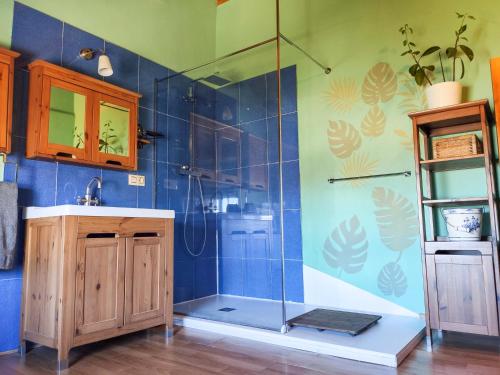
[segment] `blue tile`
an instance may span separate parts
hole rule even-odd
[[[301,261],[285,260],[285,297],[286,301],[290,301],[304,303],[303,273],[303,266]]]
[[[239,84],[234,84],[229,86],[224,87],[216,91],[215,98],[215,117],[218,122],[229,125],[235,126],[239,122],[238,115],[239,105],[238,107],[239,89]]]
[[[195,259],[187,252],[184,237],[184,214],[176,214],[174,221],[174,257],[175,261],[187,262],[191,262]],[[192,236],[191,229],[186,228],[186,232],[187,240],[191,240]],[[188,229],[190,230],[188,234]]]
[[[7,280],[0,280],[0,332],[2,333],[0,336],[0,352],[12,350],[17,348],[19,344],[19,335],[20,311],[22,279],[11,279]]]
[[[191,79],[183,75],[179,75],[168,79],[168,114],[175,117],[183,119],[187,121],[189,120],[190,114],[194,108],[194,101],[189,100],[188,96],[189,88],[194,86]]]
[[[244,259],[246,252],[246,234],[239,231],[235,230],[228,233],[221,233],[219,243],[219,258],[233,258]]]
[[[291,66],[286,68],[281,69],[281,103],[282,113],[285,114],[297,111],[297,89],[296,66]],[[278,101],[277,94],[276,71],[268,73],[266,76],[267,80],[267,117],[277,116],[277,105]]]
[[[29,72],[23,69],[16,68],[14,75],[14,87],[13,110],[12,132],[14,136],[26,137],[27,116],[28,96]]]
[[[194,112],[198,115],[200,115],[210,119],[215,119],[215,90],[210,87],[199,82],[196,82],[194,86],[195,90],[195,96],[196,100],[194,104]]]
[[[11,48],[16,51],[21,53],[20,57],[17,61],[18,66],[23,66],[36,59],[41,59],[56,64],[61,64],[62,38],[63,23],[58,20],[22,4],[16,1],[14,4],[14,11],[12,35]]]
[[[169,76],[170,72],[168,68],[154,62],[143,57],[139,57],[139,91],[142,95],[140,102],[140,106],[152,109],[154,108],[154,83],[155,79],[161,79]],[[158,88],[158,93],[164,94],[164,91],[160,90],[164,87],[160,86]],[[165,108],[164,112],[166,113],[166,102],[165,104]],[[160,108],[156,109],[160,111]]]
[[[103,183],[102,186],[102,203],[107,206],[124,207],[137,207],[137,196],[138,190],[137,186],[132,186],[128,185],[128,173],[124,171],[119,171],[103,169],[102,174]]]
[[[142,208],[153,208],[152,201],[153,203],[152,188],[154,183],[153,178],[153,174],[154,164],[152,160],[138,158],[138,167],[137,174],[145,176],[145,186],[138,186],[138,196],[137,207]]]
[[[264,75],[256,77],[240,82],[240,105],[239,107],[240,121],[242,123],[266,118],[266,79]]]
[[[268,202],[268,197],[267,193],[268,189],[268,167],[267,163],[262,165],[254,165],[246,168],[242,168],[243,182],[243,187],[250,190],[247,196],[246,204],[247,203],[253,204],[256,208],[262,207],[262,203],[263,204]]]
[[[51,206],[55,204],[56,200],[56,185],[57,163],[51,162],[25,159],[23,155],[25,147],[25,138],[13,137],[13,148],[14,152],[8,157],[12,162],[17,161],[19,167],[18,171],[19,203],[20,206]],[[5,169],[5,177],[6,181],[14,181],[15,170],[13,165],[8,164]]]
[[[271,275],[272,293],[271,298],[274,300],[282,300],[282,293],[283,289],[282,285],[282,271],[281,273],[282,265],[281,260],[271,260]]]
[[[271,264],[269,260],[259,259],[247,259],[243,262],[244,264],[245,274],[244,295],[248,297],[261,298],[272,298],[271,277]]]
[[[245,167],[255,165],[267,164],[267,150],[268,144],[267,125],[267,121],[264,119],[242,124],[241,123],[240,129],[242,130],[241,161],[241,167]]]
[[[181,165],[186,164],[190,164],[189,145],[189,138],[190,134],[188,122],[169,116],[168,119],[168,131],[167,135],[168,139],[168,162]]]
[[[87,167],[61,163],[58,165],[57,184],[57,191],[56,204],[60,205],[65,204],[77,204],[77,196],[84,197],[87,184],[88,184],[92,177],[101,177],[101,169],[99,168]],[[98,192],[98,197],[100,197],[100,192]]]
[[[293,114],[282,115],[282,139],[283,157],[283,161],[299,160],[298,141],[298,122],[297,113],[291,113]]]
[[[153,111],[145,108],[139,107],[139,125],[145,130],[153,130],[154,126],[154,116]],[[138,158],[153,160],[154,146],[153,142],[152,144],[147,144],[138,149]]]
[[[282,116],[282,156],[284,162],[294,160],[298,160],[299,156],[298,149],[298,122],[296,112]],[[278,162],[278,117],[274,117],[267,120],[268,132],[268,157],[269,163],[274,163]]]
[[[98,54],[93,60],[85,60],[79,57],[80,50],[84,48],[90,48],[97,51],[101,51],[104,50],[104,40],[68,24],[65,24],[64,27],[62,65],[72,70],[91,76],[95,78],[99,78],[98,71]]]
[[[182,302],[194,299],[194,262],[190,262],[174,261],[174,303]]]
[[[105,51],[109,58],[113,69],[113,76],[105,77],[104,80],[126,89],[138,92],[138,74],[139,62],[138,64],[139,57],[138,55],[130,51],[111,43],[106,42],[105,47]]]
[[[244,282],[243,262],[241,259],[227,258],[219,259],[219,286],[221,294],[238,295],[243,295],[243,280]]]
[[[185,212],[187,203],[188,179],[187,175],[179,175],[179,166],[175,165],[168,164],[168,173],[167,180],[168,180],[166,188],[168,192],[168,209],[176,210],[176,213],[180,213]]]
[[[205,297],[211,295],[217,294],[217,263],[215,258],[197,258],[195,261],[195,298],[200,298]]]
[[[270,247],[272,239],[272,235],[267,229],[261,228],[253,228],[249,237],[246,244],[246,259],[270,259],[271,251]]]
[[[302,260],[302,245],[301,222],[301,215],[300,210],[284,210],[284,230],[285,234],[284,238],[285,248],[285,259],[294,260]]]
[[[283,163],[283,167],[284,203],[284,209],[299,209],[301,204],[300,199],[300,178],[299,161],[292,161],[290,162]]]
[[[168,79],[163,79],[158,81],[156,100],[156,110],[164,114],[168,114],[168,92],[169,94],[168,85],[169,87]],[[147,106],[147,101],[146,104]]]
[[[168,209],[169,206],[168,201],[169,182],[168,178],[169,170],[169,164],[157,162],[156,181],[156,208],[161,209]]]
[[[160,113],[155,114],[157,121],[157,131],[165,136],[156,140],[156,159],[161,162],[168,163],[168,155],[169,145],[171,138],[168,132],[168,116],[164,114]]]

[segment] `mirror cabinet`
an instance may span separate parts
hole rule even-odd
[[[28,114],[27,158],[41,158],[87,164],[111,168],[137,170],[137,118],[139,94],[73,71],[43,61],[37,60],[29,65],[30,79]]]
[[[0,47],[0,153],[9,153],[11,148],[12,113],[13,99],[14,73],[14,61],[19,55],[19,53],[6,49]]]

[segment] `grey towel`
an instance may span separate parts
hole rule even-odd
[[[17,234],[18,216],[18,189],[17,184],[13,183],[0,182],[0,269],[11,269],[14,265]]]

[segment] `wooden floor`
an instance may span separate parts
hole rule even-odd
[[[64,374],[104,375],[111,374],[233,374],[237,375],[248,374],[274,375],[279,374],[299,375],[328,374],[364,374],[368,375],[389,374],[445,374],[449,375],[472,374],[500,374],[500,341],[489,338],[451,334],[446,334],[442,343],[436,345],[433,353],[426,352],[423,344],[409,356],[405,362],[397,369],[309,353],[186,328],[176,328],[175,337],[166,342],[160,331],[156,330],[128,335],[101,343],[89,345],[73,350],[71,356],[72,366]],[[14,354],[0,356],[0,375],[21,374],[54,374],[56,354],[54,350],[39,347],[29,352],[25,360]]]

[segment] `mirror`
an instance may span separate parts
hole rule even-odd
[[[103,153],[124,156],[129,156],[129,136],[130,114],[130,109],[126,108],[104,101],[100,101],[100,109],[99,140],[99,151]]]
[[[62,145],[80,149],[84,149],[85,140],[84,133],[85,126],[86,96],[54,86],[52,85],[50,95],[50,105],[49,128],[48,140],[50,144]]]

